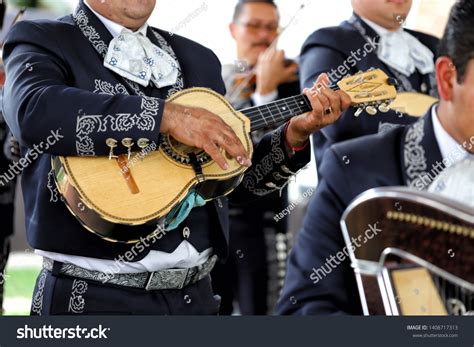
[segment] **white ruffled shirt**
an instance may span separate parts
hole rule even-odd
[[[380,37],[377,54],[379,59],[383,62],[408,77],[417,70],[423,74],[433,73],[435,69],[434,60],[434,55],[429,48],[424,45],[415,37],[401,28],[396,31],[390,31],[383,27],[365,18],[361,19],[374,30]]]

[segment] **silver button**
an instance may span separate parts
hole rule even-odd
[[[187,239],[188,239],[190,235],[190,231],[189,227],[184,227],[182,233],[184,238]]]
[[[427,84],[423,82],[420,87],[422,93],[427,93],[428,89],[428,88]]]

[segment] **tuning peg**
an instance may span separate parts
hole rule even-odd
[[[123,138],[121,142],[123,146],[127,148],[127,154],[128,160],[130,160],[131,154],[131,149],[134,144],[133,139],[131,138]]]
[[[362,113],[364,109],[361,107],[359,108],[358,108],[354,114],[355,117],[359,117],[361,113]]]
[[[383,103],[378,106],[378,110],[383,113],[385,113],[389,111],[390,109],[387,104]]]
[[[107,138],[106,141],[106,145],[110,148],[109,155],[109,160],[116,157],[113,152],[114,148],[117,147],[117,140],[116,140],[112,138]]]
[[[376,115],[377,113],[377,109],[373,106],[367,106],[365,110],[366,110],[366,112],[370,115]]]
[[[143,150],[149,145],[149,139],[145,138],[140,138],[139,140],[138,138],[137,145],[138,147]]]

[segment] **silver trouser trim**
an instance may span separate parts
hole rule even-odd
[[[70,264],[60,263],[59,274],[87,280],[97,281],[106,284],[111,284],[128,287],[139,288],[148,290],[181,289],[202,279],[209,275],[217,260],[217,256],[213,254],[206,262],[201,265],[190,268],[182,268],[168,269],[151,272],[120,274],[109,274],[93,270],[89,270]],[[43,268],[49,271],[53,271],[53,260],[45,257],[43,260]]]

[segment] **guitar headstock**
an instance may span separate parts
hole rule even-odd
[[[338,87],[349,95],[352,101],[352,106],[359,108],[355,113],[356,118],[365,110],[369,115],[375,115],[378,111],[383,112],[388,112],[390,103],[393,102],[397,95],[396,87],[397,83],[395,79],[388,77],[385,72],[380,69],[372,69],[365,72],[360,72],[352,76],[345,77],[337,83]]]

